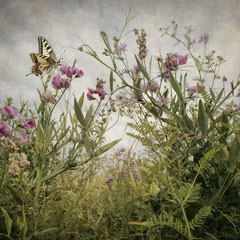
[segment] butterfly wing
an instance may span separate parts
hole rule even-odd
[[[48,42],[44,37],[39,36],[38,38],[39,50],[39,54],[46,56],[48,56],[50,58],[56,63],[58,62],[56,55],[52,48]]]
[[[42,75],[42,74],[45,70],[49,73],[52,68],[52,64],[49,60],[49,57],[41,54],[34,53],[30,53],[30,56],[32,60],[33,64],[32,70],[32,74],[35,74],[37,76]]]

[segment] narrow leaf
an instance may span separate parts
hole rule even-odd
[[[184,100],[183,94],[182,92],[179,84],[173,76],[171,72],[170,71],[170,76],[169,81],[171,85],[176,93],[179,99],[182,101]]]
[[[198,114],[198,121],[199,127],[203,135],[206,134],[208,126],[208,121],[205,108],[204,105],[200,99],[199,103]]]
[[[12,224],[12,220],[9,216],[5,209],[2,207],[0,207],[1,210],[3,214],[5,219],[5,223],[7,230],[7,236],[10,236],[11,232]]]
[[[115,140],[110,143],[107,144],[100,148],[94,155],[95,157],[100,155],[107,151],[113,147],[122,140],[120,139],[116,140]]]
[[[76,116],[80,124],[84,127],[86,127],[86,125],[83,114],[80,107],[79,106],[75,98],[74,100],[74,108]]]
[[[113,84],[114,80],[113,76],[113,72],[111,71],[109,79],[110,89],[111,92],[113,92]]]

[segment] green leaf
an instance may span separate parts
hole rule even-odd
[[[51,228],[49,228],[35,233],[35,236],[43,235],[52,231],[56,231],[59,229],[55,227]]]
[[[208,127],[208,121],[205,108],[203,102],[202,104],[202,100],[200,98],[198,109],[198,121],[199,127],[203,135],[205,135],[207,131]]]
[[[179,84],[173,76],[171,72],[170,71],[170,76],[169,81],[171,85],[176,93],[178,97],[181,101],[184,101],[183,92],[182,94],[181,88]]]
[[[10,185],[8,183],[6,186],[10,192],[14,199],[17,203],[22,204],[22,200],[20,194],[17,189],[16,189]]]
[[[78,102],[79,108],[82,109],[82,107],[84,100],[84,91]]]
[[[101,31],[100,34],[104,42],[106,47],[107,47],[108,51],[113,54],[113,52],[110,45],[108,38],[105,32]]]
[[[89,122],[91,117],[92,117],[93,109],[93,105],[91,105],[86,114],[85,119],[86,124],[87,126]]]
[[[107,151],[113,147],[122,140],[120,139],[116,140],[115,140],[110,143],[107,144],[102,147],[96,152],[95,151],[94,157],[96,157],[102,154]]]
[[[130,225],[138,225],[148,227],[152,227],[154,224],[153,223],[149,221],[144,221],[146,222],[129,222]]]
[[[212,89],[213,88],[209,88],[210,92],[210,94],[214,103],[216,103],[216,100],[215,95]]]
[[[83,114],[80,107],[79,106],[79,105],[76,100],[75,98],[74,100],[74,108],[76,116],[80,124],[84,127],[86,127],[86,122],[85,122]]]
[[[135,54],[135,58],[138,66],[140,70],[144,76],[148,81],[151,81],[151,79],[146,69],[139,60],[137,56]]]
[[[224,91],[224,89],[222,89],[218,95],[216,99],[216,105],[218,103],[221,98]]]
[[[113,72],[111,70],[109,79],[110,87],[110,91],[113,92],[113,84],[114,80],[113,76]]]
[[[5,223],[7,230],[7,236],[9,237],[11,233],[12,224],[12,220],[9,216],[5,209],[2,207],[0,207],[1,210],[3,214],[5,219]]]

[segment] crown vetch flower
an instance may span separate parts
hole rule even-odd
[[[17,116],[18,112],[16,107],[12,106],[4,106],[2,110],[2,113],[4,117],[9,118],[13,118]]]
[[[209,35],[206,33],[202,35],[199,37],[199,39],[198,43],[204,42],[206,45],[209,40]]]
[[[7,136],[11,135],[11,130],[7,123],[3,121],[0,121],[0,136],[2,136],[9,137]]]

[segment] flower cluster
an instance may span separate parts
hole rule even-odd
[[[17,126],[13,133],[9,126],[7,122],[2,120],[0,120],[0,136],[6,137],[5,142],[5,150],[8,152],[14,152],[17,148],[17,146],[23,146],[29,143],[29,140],[26,133],[25,129],[30,129],[35,127],[35,123],[33,119],[28,120],[28,121],[19,113],[18,112],[17,108],[13,106],[4,106],[2,109],[2,115],[4,119],[5,120],[11,120],[13,119]]]
[[[204,44],[207,44],[209,40],[209,35],[206,33],[202,35],[199,37],[199,39],[198,43],[204,42]]]
[[[151,82],[147,82],[146,84],[142,83],[144,84],[141,84],[141,88],[143,91],[147,91],[148,90],[153,93],[154,93],[158,92],[159,88],[159,86],[157,82],[155,81],[149,81]]]
[[[138,55],[139,59],[143,59],[146,58],[148,50],[146,46],[146,36],[147,36],[144,30],[142,29],[141,28],[141,32],[139,35],[139,30],[135,29],[134,31],[136,36],[137,36],[137,38],[136,42],[138,46],[139,50],[139,51]]]
[[[123,52],[127,50],[126,49],[128,45],[124,42],[122,43],[120,43],[117,48],[117,51],[119,55],[122,55]]]
[[[105,99],[105,95],[107,95],[107,94],[104,89],[103,86],[103,85],[107,82],[101,79],[97,78],[97,80],[96,89],[88,88],[87,99],[91,101],[91,100],[95,100],[96,98],[92,95],[94,94],[98,94],[98,95],[102,101],[103,100]]]
[[[60,70],[61,74],[64,75],[65,75],[70,78],[75,77],[75,78],[79,78],[83,76],[84,74],[84,72],[80,69],[76,67],[73,67],[73,68],[69,66],[65,65],[62,65],[59,70]]]
[[[55,75],[52,79],[51,83],[52,83],[53,88],[58,89],[65,88],[65,89],[70,87],[70,82],[69,78],[61,78],[59,74]]]
[[[163,64],[164,68],[165,66],[165,70],[162,74],[162,77],[165,81],[170,78],[168,77],[170,76],[169,71],[177,71],[179,69],[179,65],[183,65],[186,64],[189,56],[189,54],[184,55],[180,55],[176,53],[168,53],[166,59],[165,57],[165,62]]]

